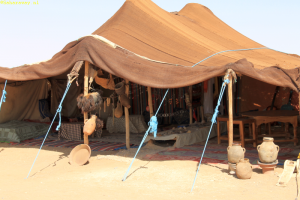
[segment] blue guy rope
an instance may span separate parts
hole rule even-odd
[[[163,103],[166,96],[169,90],[170,89],[168,89],[165,94],[154,116],[152,116],[150,120],[149,127],[146,132],[142,140],[134,157],[132,161],[123,178],[122,181],[125,181],[129,172],[136,157],[139,151],[148,135],[150,128],[152,133],[153,130],[154,134],[154,137],[156,137],[157,130],[157,126],[158,124],[156,115],[157,115],[160,108]]]
[[[5,91],[7,82],[7,79],[5,82],[4,88],[2,94],[0,105],[0,111],[1,109],[2,103],[6,101],[6,96],[7,92]]]
[[[192,193],[194,186],[197,176],[199,169],[201,165],[202,161],[205,151],[209,138],[212,128],[214,124],[215,122],[216,124],[216,119],[219,112],[218,107],[219,109],[220,103],[221,101],[226,87],[226,83],[227,84],[230,82],[228,78],[225,78],[223,83],[222,86],[219,97],[217,105],[215,109],[214,115],[213,116],[211,120],[212,124],[211,125],[210,130],[207,137],[206,141],[201,157],[197,170],[194,180],[191,190]],[[227,77],[229,76],[228,74]]]
[[[237,51],[243,51],[254,50],[263,49],[267,49],[274,50],[267,47],[262,47],[260,48],[255,48],[243,49],[229,50],[221,51],[214,54],[200,61],[192,66],[193,67],[194,67],[204,61],[218,54],[226,52]]]
[[[57,113],[59,113],[60,121],[59,119],[59,124],[56,129],[57,130],[58,130],[61,124],[61,114],[62,104],[70,87],[72,82],[69,81],[66,88],[65,92],[63,96],[56,112],[52,121],[46,134],[39,150],[34,161],[28,174],[26,178],[24,179],[27,179],[28,178],[35,163],[39,154],[46,139],[49,133],[52,126],[57,115]]]

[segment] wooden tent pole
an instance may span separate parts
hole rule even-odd
[[[228,129],[229,133],[228,131],[228,140],[229,146],[232,146],[233,142],[233,103],[232,92],[233,78],[231,74],[229,77],[230,84],[229,82],[228,87],[228,92],[229,106],[228,110],[229,120],[228,127],[229,125]]]
[[[150,114],[150,118],[154,115],[153,112],[152,98],[152,94],[151,87],[147,87],[148,93],[148,101]]]
[[[125,120],[126,134],[126,147],[129,151],[130,147],[130,135],[129,120],[129,111],[127,107],[124,107],[125,116]],[[129,81],[127,80],[125,80],[126,85],[125,86],[125,93],[128,98],[129,96]]]
[[[192,108],[193,97],[192,90],[192,86],[189,86],[189,95],[191,106],[189,108],[190,124],[194,123],[193,122],[193,114],[192,111],[193,113]]]
[[[89,62],[87,61],[85,61],[85,67],[84,82],[84,95],[87,95],[88,93],[88,88],[89,76],[88,78],[89,72]],[[89,144],[88,135],[84,134],[84,144],[88,144],[87,145]],[[88,118],[88,112],[84,112],[84,123]]]

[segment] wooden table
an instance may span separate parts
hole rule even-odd
[[[256,120],[256,135],[258,135],[258,126],[262,124],[265,124],[273,122],[282,122],[286,123],[285,133],[288,133],[288,123],[291,123],[293,126],[293,130],[294,138],[292,139],[287,138],[282,140],[275,140],[275,142],[294,142],[295,147],[296,146],[298,142],[297,135],[298,117],[299,113],[298,111],[278,110],[275,110],[271,111],[263,111],[245,112],[240,115],[250,117]],[[272,137],[276,136],[271,133],[270,128],[269,130],[269,134],[268,136]]]
[[[255,120],[251,118],[241,117],[234,117],[233,120],[233,124],[235,124],[239,125],[240,140],[241,142],[242,147],[244,147],[246,142],[253,143],[253,147],[256,147],[257,143],[257,141],[255,132]],[[228,126],[229,120],[228,116],[220,116],[218,117],[217,118],[217,128],[218,144],[222,143],[221,142],[221,140],[228,140],[228,136],[221,136],[220,129],[220,122],[222,121],[227,122],[227,131],[229,126],[229,124]],[[253,138],[251,139],[245,139],[244,134],[244,126],[245,124],[249,124],[249,131]],[[229,132],[228,130],[227,132]]]

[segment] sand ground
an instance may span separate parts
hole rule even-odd
[[[197,167],[197,162],[191,161],[149,161],[140,159],[147,153],[154,153],[167,147],[146,146],[141,152],[133,165],[126,181],[121,181],[128,167],[136,149],[115,151],[99,152],[93,152],[91,157],[89,163],[83,166],[74,166],[70,165],[68,156],[71,150],[68,148],[59,148],[43,147],[28,179],[25,179],[38,151],[38,147],[25,147],[13,146],[0,142],[0,200],[20,200],[27,199],[31,200],[40,199],[50,200],[63,199],[128,199],[132,200],[149,199],[173,199],[234,200],[242,199],[247,200],[259,199],[284,200],[295,200],[297,193],[296,175],[294,174],[287,187],[277,187],[278,175],[284,170],[280,167],[275,169],[275,175],[263,175],[260,169],[254,169],[252,178],[248,180],[240,180],[234,175],[228,175],[227,165],[221,164],[211,165],[207,164],[203,164],[200,169],[193,192],[190,192],[196,171]]]

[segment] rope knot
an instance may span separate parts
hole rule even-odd
[[[158,122],[157,121],[157,117],[156,116],[152,116],[150,120],[150,122],[148,122],[148,124],[150,127],[150,133],[153,133],[154,137],[156,137],[157,131]]]

